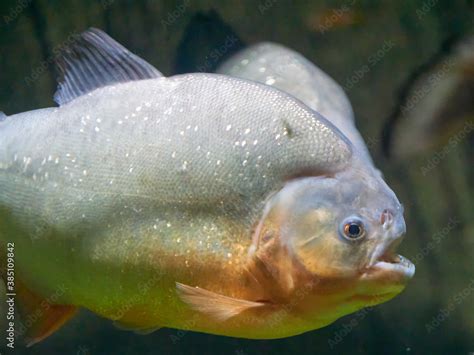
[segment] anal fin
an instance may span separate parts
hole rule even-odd
[[[143,335],[147,335],[152,333],[162,328],[161,326],[145,328],[140,328],[134,325],[130,325],[119,321],[116,321],[112,324],[118,329],[128,331],[132,331],[137,334]]]
[[[217,320],[224,321],[229,319],[247,310],[262,307],[267,304],[262,302],[257,302],[234,298],[222,295],[197,287],[193,287],[180,283],[176,283],[177,291],[181,299],[193,309],[208,315]]]
[[[25,337],[26,345],[29,347],[41,341],[51,335],[60,328],[77,313],[78,308],[70,305],[62,305],[52,304],[47,300],[36,294],[27,288],[24,284],[17,280],[16,285],[16,289],[15,304],[18,311],[23,322],[27,319],[35,320],[27,323],[29,326],[26,330]]]

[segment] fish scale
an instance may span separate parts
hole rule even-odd
[[[0,260],[8,243],[15,243],[15,272],[18,278],[18,308],[21,317],[27,317],[32,309],[42,309],[40,318],[26,331],[29,346],[52,334],[82,307],[114,321],[119,327],[145,333],[164,326],[182,329],[193,319],[193,330],[249,338],[273,338],[290,336],[326,325],[341,316],[369,304],[380,303],[400,292],[415,269],[405,261],[390,261],[391,244],[402,236],[405,226],[400,203],[365,156],[334,125],[289,94],[259,83],[216,74],[187,74],[168,78],[100,31],[92,29],[82,34],[59,62],[63,77],[55,97],[60,107],[27,112],[3,118],[0,122]],[[360,241],[354,243],[346,233],[361,230]],[[113,75],[113,67],[123,68],[120,75]]]
[[[10,116],[3,124],[1,146],[3,166],[9,167],[0,172],[0,205],[6,206],[21,229],[8,229],[18,247],[28,252],[18,256],[18,270],[43,293],[53,292],[57,284],[67,284],[73,291],[62,296],[63,303],[88,304],[91,297],[96,299],[92,310],[113,309],[125,295],[110,297],[104,305],[102,295],[126,288],[130,277],[137,278],[133,267],[126,278],[109,279],[118,264],[141,265],[140,277],[159,272],[161,263],[156,262],[157,255],[179,267],[168,271],[168,282],[187,279],[200,270],[199,279],[215,273],[215,265],[227,264],[231,254],[234,267],[243,262],[251,241],[251,229],[258,219],[267,196],[281,187],[289,177],[307,172],[334,171],[343,167],[351,157],[350,147],[326,121],[288,96],[259,85],[217,75],[194,74],[185,76],[137,81],[99,89],[56,109]],[[222,283],[237,271],[222,272]],[[294,134],[290,139],[284,132],[289,124]],[[183,222],[191,219],[197,224],[192,228]],[[45,273],[30,279],[40,267]],[[212,223],[216,226],[213,231],[203,229]],[[52,270],[63,264],[61,274]],[[56,259],[43,259],[52,253]]]
[[[205,200],[208,205],[233,195],[259,199],[278,188],[289,177],[305,171],[334,171],[350,159],[350,146],[335,133],[328,123],[297,103],[276,92],[267,93],[265,88],[229,78],[202,74],[166,79],[156,79],[120,84],[115,87],[101,89],[60,108],[48,111],[49,115],[33,112],[11,117],[4,124],[2,145],[4,173],[14,172],[24,177],[39,189],[48,189],[46,196],[53,200],[71,185],[78,190],[146,196],[162,204],[170,203],[197,204]],[[242,112],[227,109],[240,101],[244,103]],[[19,191],[21,186],[1,185],[3,191]],[[291,125],[295,136],[289,139],[284,126]],[[200,92],[200,96],[190,100],[188,92]],[[120,106],[110,107],[109,102],[121,102]],[[29,205],[35,201],[25,200],[17,203]],[[217,95],[220,101],[213,106],[212,101]],[[170,107],[174,110],[173,115],[167,113]],[[26,121],[31,126],[24,132]],[[269,104],[256,105],[264,100]]]

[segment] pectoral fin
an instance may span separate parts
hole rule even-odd
[[[17,281],[16,288],[15,304],[23,323],[27,326],[25,336],[26,343],[28,347],[33,345],[41,341],[52,334],[60,328],[77,313],[78,308],[70,305],[58,305],[54,304],[31,291],[25,286],[21,282]]]
[[[247,310],[265,306],[266,304],[262,302],[256,302],[224,296],[198,287],[193,287],[180,283],[176,283],[177,291],[181,299],[193,309],[208,315],[217,320],[224,321],[237,315]]]

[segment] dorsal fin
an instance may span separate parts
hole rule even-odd
[[[63,105],[98,88],[118,83],[159,77],[163,76],[158,70],[144,60],[129,51],[102,31],[95,28],[91,28],[76,37],[71,45],[63,50],[58,60],[58,65],[61,77],[54,99],[59,105]]]

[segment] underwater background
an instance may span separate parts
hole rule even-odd
[[[1,0],[0,5],[0,109],[8,115],[54,105],[53,96],[56,86],[55,57],[73,36],[92,26],[99,28],[159,69],[165,75],[198,71],[211,72],[225,59],[247,45],[263,41],[277,42],[296,50],[329,74],[344,88],[353,105],[357,124],[377,165],[405,207],[407,234],[400,251],[416,264],[416,274],[403,293],[389,302],[345,317],[325,328],[290,338],[277,340],[245,340],[167,329],[144,336],[116,329],[111,323],[85,311],[44,342],[26,350],[17,340],[15,350],[0,348],[2,354],[301,354],[474,354],[474,61],[465,60],[461,71],[457,62],[445,59],[456,57],[456,48],[474,35],[474,1],[455,0],[377,1],[373,0],[321,1],[248,0],[244,1],[190,0],[175,1],[131,0],[74,1],[70,0]],[[436,91],[447,86],[452,107],[448,113],[424,117],[422,126],[414,110]],[[453,88],[447,82],[453,71],[461,72],[459,85]],[[474,41],[467,48],[474,52]]]

